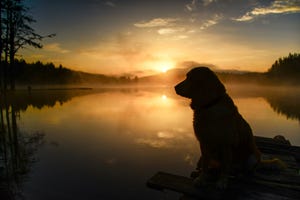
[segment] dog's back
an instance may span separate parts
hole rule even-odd
[[[222,145],[226,148],[232,148],[232,158],[233,162],[238,163],[242,163],[246,161],[253,153],[258,154],[257,149],[253,140],[253,136],[251,128],[249,125],[239,113],[237,108],[234,104],[231,98],[225,93],[222,98],[212,106],[194,110],[194,117],[193,124],[195,135],[202,145],[209,144],[209,147],[222,151]]]

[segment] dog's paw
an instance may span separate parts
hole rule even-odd
[[[227,188],[228,184],[228,178],[225,176],[223,176],[219,178],[216,182],[216,188],[218,189],[222,189],[223,190]]]
[[[207,175],[202,173],[197,177],[195,178],[193,182],[194,186],[198,187],[202,187],[207,185],[208,184]]]

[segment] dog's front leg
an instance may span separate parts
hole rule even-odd
[[[220,189],[224,189],[226,188],[228,184],[228,180],[230,171],[232,164],[232,152],[229,146],[224,145],[224,148],[221,148],[220,157],[221,167],[220,176],[216,182],[216,187]]]
[[[200,187],[204,186],[208,184],[209,174],[208,176],[209,166],[209,153],[202,145],[201,150],[201,154],[202,154],[198,162],[197,167],[200,172],[199,176],[194,180],[194,184],[196,187]]]

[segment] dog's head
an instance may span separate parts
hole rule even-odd
[[[206,67],[197,67],[190,70],[187,74],[186,79],[175,86],[175,90],[178,95],[188,98],[192,99],[192,107],[193,109],[193,104],[198,107],[204,106],[209,104],[222,96],[226,93],[225,87],[224,86],[213,71]]]

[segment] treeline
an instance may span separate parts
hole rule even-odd
[[[291,54],[291,53],[286,57],[279,58],[278,60],[275,61],[275,62],[268,71],[267,74],[267,76],[271,78],[275,78],[295,80],[299,80],[300,78],[300,54],[298,53]]]
[[[28,86],[37,85],[55,85],[78,84],[134,84],[139,82],[141,84],[156,84],[173,85],[182,79],[183,79],[186,73],[178,69],[174,69],[164,74],[138,78],[137,76],[126,75],[117,77],[115,76],[110,76],[102,74],[94,74],[71,70],[61,65],[56,66],[52,63],[43,63],[39,61],[32,63],[28,63],[24,60],[18,60],[14,59],[14,77],[16,84]],[[282,57],[275,61],[268,71],[264,73],[252,72],[226,71],[220,71],[216,72],[219,77],[224,83],[245,84],[274,85],[300,85],[300,54],[296,53],[292,54],[291,53],[286,57]],[[3,61],[2,62],[2,66],[7,64]]]
[[[52,37],[56,34],[45,35],[45,36],[39,34],[35,32],[34,28],[32,27],[32,23],[36,22],[33,17],[29,13],[29,8],[25,4],[24,0],[1,0],[0,3],[0,68],[0,85],[1,91],[6,91],[9,87],[11,90],[15,90],[16,72],[15,56],[20,49],[26,46],[30,46],[36,48],[42,48],[41,41],[45,38]]]
[[[290,53],[288,56],[277,59],[272,65],[267,72],[263,73],[252,72],[238,73],[218,72],[218,76],[225,82],[238,83],[244,83],[269,84],[292,85],[300,85],[300,53]]]
[[[15,79],[18,85],[19,84],[29,84],[27,85],[34,84],[65,84],[71,81],[75,82],[80,79],[78,78],[79,74],[76,73],[60,65],[57,68],[53,63],[49,63],[43,64],[42,62],[38,61],[34,63],[28,63],[27,64],[25,60],[15,60]]]
[[[20,85],[54,85],[77,84],[84,84],[82,83],[91,84],[117,84],[134,83],[138,81],[138,77],[121,76],[119,77],[109,76],[101,74],[93,74],[77,71],[71,70],[61,65],[56,66],[52,63],[43,63],[39,61],[32,63],[28,63],[24,60],[15,60],[15,79],[17,84]]]

